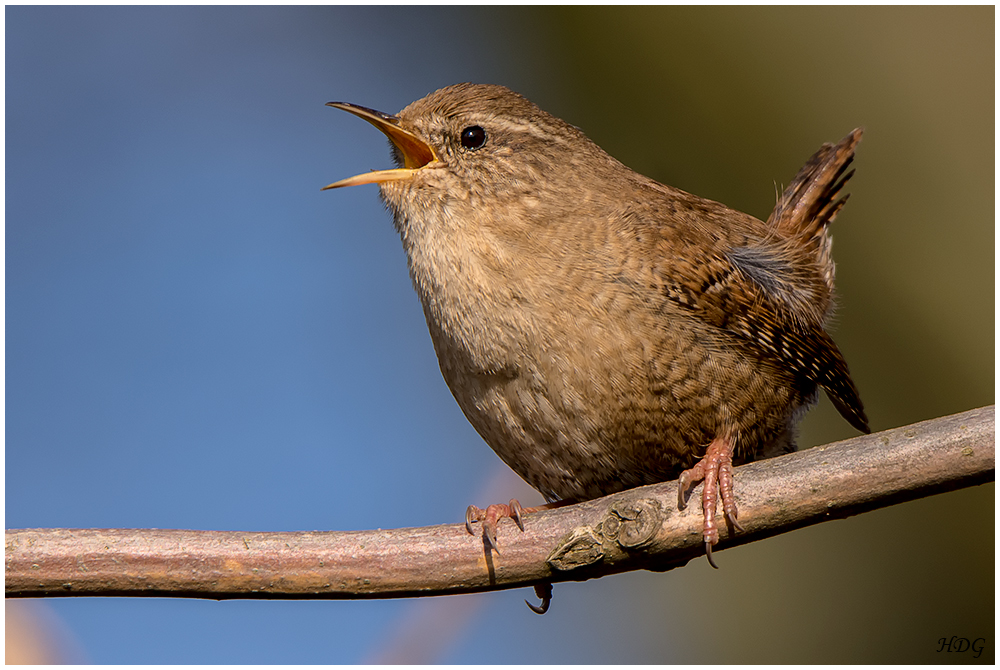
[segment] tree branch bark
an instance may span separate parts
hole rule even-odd
[[[677,483],[670,482],[635,489],[579,504],[527,515],[523,534],[508,520],[500,522],[498,541],[502,554],[488,552],[481,537],[469,535],[462,524],[403,529],[349,532],[235,532],[141,529],[34,529],[6,531],[6,597],[127,596],[282,599],[341,599],[407,597],[466,593],[528,586],[538,583],[588,579],[636,569],[669,570],[703,554],[700,504],[677,510]],[[845,517],[937,493],[995,481],[994,405],[741,466],[735,470],[736,496],[744,531],[733,535],[723,526],[717,551],[828,520]]]

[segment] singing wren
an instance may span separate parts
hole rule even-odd
[[[695,483],[703,481],[704,539],[708,556],[719,537],[715,513],[720,496],[726,521],[739,530],[733,491],[732,465],[795,450],[795,424],[823,389],[844,418],[859,431],[870,432],[862,404],[842,354],[824,328],[834,303],[834,272],[828,228],[847,199],[839,196],[862,131],[857,129],[835,145],[824,144],[784,190],[767,222],[639,175],[606,153],[580,131],[503,86],[464,84],[441,88],[392,116],[346,102],[328,104],[363,118],[388,136],[396,168],[370,172],[330,184],[327,188],[376,183],[398,230],[444,378],[466,417],[499,457],[550,501],[577,502],[642,485],[679,478],[679,506]],[[466,525],[483,520],[484,536],[494,548],[497,519],[511,515],[523,529],[520,504],[469,508]]]

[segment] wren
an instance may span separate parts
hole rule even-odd
[[[703,534],[708,557],[720,537],[715,515],[720,497],[727,522],[739,530],[733,487],[732,465],[794,451],[796,423],[823,389],[845,419],[859,431],[870,432],[862,404],[842,354],[824,328],[834,303],[834,272],[828,228],[847,199],[841,196],[862,130],[855,130],[835,145],[823,145],[786,188],[766,222],[642,176],[610,156],[577,129],[503,86],[462,84],[439,89],[393,116],[341,101],[328,104],[365,119],[389,137],[396,168],[366,173],[331,184],[325,188],[377,183],[399,233],[444,378],[466,417],[499,457],[549,501],[576,502],[643,485],[679,478],[679,506],[692,486],[702,480]],[[484,537],[494,549],[497,519],[509,515],[523,528],[519,503],[468,508],[467,525],[482,520]]]

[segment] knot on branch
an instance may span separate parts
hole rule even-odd
[[[660,504],[653,498],[639,498],[619,501],[610,508],[607,514],[595,527],[577,526],[559,542],[546,561],[552,569],[565,572],[596,563],[618,547],[622,550],[635,550],[651,543],[662,522],[662,510]]]
[[[567,571],[595,563],[603,559],[605,552],[601,539],[590,527],[576,527],[566,536],[559,543],[546,560],[547,564],[554,570]]]
[[[634,549],[642,547],[650,543],[662,522],[662,511],[659,502],[652,498],[638,498],[640,499],[625,500],[618,502],[611,507],[608,514],[598,526],[598,530],[607,540],[616,541],[624,549]]]

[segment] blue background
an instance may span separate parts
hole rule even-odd
[[[390,164],[384,138],[368,125],[323,103],[343,99],[392,113],[438,87],[462,81],[504,83],[579,127],[623,162],[657,179],[766,218],[778,183],[786,183],[818,145],[866,124],[851,199],[834,232],[842,306],[835,331],[877,430],[993,403],[993,14],[991,8],[613,9],[6,7],[6,527],[144,527],[270,531],[418,526],[459,521],[467,504],[530,497],[462,417],[441,377],[398,240],[372,186],[321,193],[328,182]],[[557,586],[552,611],[539,618],[523,607],[530,590],[419,601],[295,602],[75,599],[45,601],[49,613],[63,622],[67,655],[97,663],[540,662],[928,662],[941,635],[990,635],[993,630],[993,485],[923,500],[720,553],[720,572],[700,561],[666,574],[637,573]],[[825,400],[805,421],[800,444],[806,447],[854,435]]]

